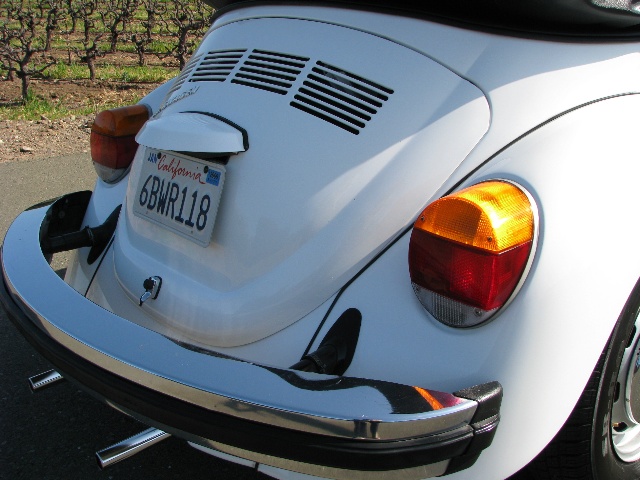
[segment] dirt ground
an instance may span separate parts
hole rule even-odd
[[[51,120],[42,115],[41,119],[32,121],[18,120],[0,120],[0,163],[14,161],[58,156],[89,151],[89,136],[93,115],[87,116],[73,116],[63,119]],[[134,102],[157,86],[153,84],[133,84],[81,81],[54,81],[32,80],[31,87],[35,94],[52,102],[59,101],[71,108],[86,105],[99,105],[117,101],[123,104]],[[0,81],[0,106],[10,105],[20,97],[20,82],[16,81]]]

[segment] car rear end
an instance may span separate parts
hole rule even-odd
[[[470,469],[492,441],[501,417],[502,383],[511,379],[517,399],[526,391],[513,367],[521,334],[511,319],[526,315],[526,300],[517,297],[532,271],[540,237],[540,215],[535,185],[499,150],[563,109],[551,100],[522,99],[524,78],[537,76],[552,86],[582,76],[582,68],[567,69],[566,77],[555,76],[544,62],[528,76],[516,67],[490,69],[503,52],[545,52],[545,44],[433,23],[416,13],[370,5],[365,10],[337,2],[321,5],[226,4],[182,73],[134,106],[100,113],[92,130],[92,156],[100,177],[93,191],[72,194],[21,214],[9,231],[2,247],[3,303],[20,329],[60,372],[110,404],[150,426],[180,437],[208,453],[255,465],[281,479],[293,472],[331,478],[426,478],[448,474],[460,479],[499,476],[487,463]],[[64,250],[75,251],[63,283],[47,265],[51,255]],[[595,80],[565,96],[566,110],[593,99]],[[520,423],[513,417],[509,432],[490,462],[502,454]],[[525,116],[508,110],[514,99],[531,108]],[[561,63],[575,57],[575,49],[566,47],[559,56]],[[514,460],[501,470],[519,469]]]

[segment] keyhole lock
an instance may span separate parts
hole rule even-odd
[[[150,298],[155,300],[158,296],[162,282],[161,277],[157,276],[153,276],[144,280],[143,284],[144,292],[141,296],[139,300],[139,304],[141,307],[143,303]]]

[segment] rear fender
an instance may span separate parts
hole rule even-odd
[[[129,175],[127,174],[118,182],[114,184],[107,184],[98,178],[94,187],[94,193],[90,199],[82,225],[93,227],[101,225],[116,208],[124,202]],[[65,279],[76,290],[84,293],[100,262],[87,263],[89,248],[84,248],[72,251]],[[142,98],[139,103],[144,104],[149,108],[152,114],[158,111],[173,82],[171,80],[161,85]]]
[[[336,316],[350,306],[360,309],[363,318],[359,346],[347,375],[391,379],[416,385],[428,384],[444,390],[454,390],[462,385],[496,379],[504,386],[502,421],[493,444],[472,468],[449,477],[454,479],[504,479],[524,466],[542,450],[566,421],[581,393],[640,274],[640,252],[637,246],[640,227],[633,214],[638,203],[637,186],[638,171],[637,118],[640,108],[640,95],[628,95],[596,102],[561,116],[535,130],[502,151],[458,185],[462,188],[489,179],[509,179],[525,187],[536,201],[540,214],[540,232],[537,252],[530,273],[513,302],[488,323],[473,329],[452,329],[440,324],[421,307],[412,291],[407,262],[410,232],[406,233],[342,292],[331,314]]]

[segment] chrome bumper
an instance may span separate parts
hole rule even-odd
[[[451,473],[472,465],[482,450],[490,444],[498,422],[502,389],[496,381],[450,394],[385,381],[314,374],[256,364],[225,356],[191,350],[99,307],[76,292],[51,269],[41,247],[43,218],[50,207],[41,207],[22,213],[9,229],[0,253],[3,281],[0,298],[10,317],[32,345],[53,363],[60,372],[103,400],[149,424],[191,441],[265,464],[314,475],[338,478],[394,478],[423,478]]]

